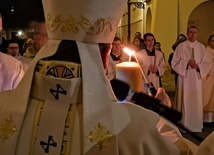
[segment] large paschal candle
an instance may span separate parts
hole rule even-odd
[[[128,85],[129,83],[130,89],[131,89],[137,92],[141,92],[142,90],[143,79],[141,70],[139,64],[135,62],[123,62],[116,65],[116,79],[120,80],[127,83]]]

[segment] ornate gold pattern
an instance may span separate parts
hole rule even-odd
[[[61,28],[61,31],[64,32],[70,32],[77,33],[79,32],[81,28],[87,33],[91,34],[92,35],[97,35],[103,32],[105,28],[106,27],[107,27],[104,33],[105,36],[108,36],[112,30],[112,26],[110,22],[105,22],[107,21],[103,18],[98,18],[95,25],[93,25],[89,19],[83,16],[81,21],[76,21],[76,20],[71,14],[68,18],[64,19],[61,15],[57,15],[54,17],[52,17],[49,13],[47,16],[47,21],[48,25],[47,26],[48,30],[52,32],[57,30]],[[106,26],[108,25],[109,27]]]
[[[105,133],[104,129],[104,125],[103,127],[99,122],[98,124],[95,128],[96,131],[95,132],[91,131],[90,133],[91,134],[86,137],[93,143],[94,142],[96,142],[96,147],[97,147],[101,150],[102,150],[103,146],[104,148],[113,136],[114,135],[110,134],[107,130]]]
[[[48,76],[56,77],[61,78],[69,79],[70,78],[76,78],[81,77],[81,65],[76,63],[63,61],[54,61],[56,60],[46,61],[40,60],[37,65],[35,70],[42,74]]]
[[[0,138],[2,141],[3,143],[7,138],[8,140],[9,135],[13,135],[13,133],[17,131],[16,127],[14,123],[11,114],[9,117],[2,122],[0,122]]]

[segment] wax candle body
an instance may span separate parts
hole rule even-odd
[[[129,83],[130,89],[137,91],[135,92],[141,92],[142,90],[143,79],[139,64],[138,64],[135,62],[123,62],[116,65],[116,79],[120,80],[127,83],[128,85]]]

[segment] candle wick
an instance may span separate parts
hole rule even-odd
[[[129,56],[129,62],[131,62],[131,56]]]

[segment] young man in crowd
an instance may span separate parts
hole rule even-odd
[[[122,48],[123,48],[122,41],[119,37],[114,37],[110,54],[108,66],[106,73],[107,76],[109,80],[114,79],[116,76],[116,64],[120,63],[126,60],[128,60],[128,55],[125,53],[124,52]]]
[[[31,60],[22,56],[19,51],[20,50],[19,45],[19,43],[17,41],[13,40],[8,40],[7,43],[7,54],[21,61],[23,66],[24,71],[26,71],[28,68],[31,62]]]
[[[159,51],[154,48],[155,43],[155,39],[153,34],[151,33],[148,33],[144,34],[144,41],[146,46],[145,49],[142,50],[136,53],[136,55],[141,66],[143,70],[149,81],[149,82],[153,82],[152,83],[157,90],[160,86],[160,83],[159,78],[164,74],[165,68],[165,62],[164,58],[163,53]],[[142,92],[148,93],[148,90],[144,85],[142,89],[144,91]],[[144,81],[145,83],[145,78]]]

